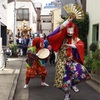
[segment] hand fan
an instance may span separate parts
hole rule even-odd
[[[84,19],[84,12],[82,8],[77,4],[68,4],[62,7],[64,8],[64,9],[68,14],[73,13],[76,15],[76,19]]]

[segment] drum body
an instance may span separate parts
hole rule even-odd
[[[38,58],[41,59],[45,59],[49,57],[50,53],[50,51],[48,49],[44,48],[42,50],[41,48],[38,52]]]

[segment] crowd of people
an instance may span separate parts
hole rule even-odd
[[[32,39],[28,33],[27,35],[23,36],[25,35],[21,36],[17,36],[16,43],[18,46],[19,57],[20,56],[26,56],[27,52],[27,48],[31,46],[32,42],[31,44],[32,40]]]

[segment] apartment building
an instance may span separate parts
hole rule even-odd
[[[2,39],[2,45],[5,46],[7,45],[7,0],[0,0],[0,36]]]
[[[44,6],[44,8],[41,13],[41,33],[45,33],[47,35],[51,32],[53,31],[53,24],[54,24],[52,19],[53,17],[53,13],[52,15],[53,10],[61,7],[61,4],[59,0],[55,0],[55,1],[48,3]]]
[[[89,0],[86,0],[86,11],[89,15],[89,33],[87,39],[88,37],[87,41],[88,39],[88,50],[90,45],[92,44],[90,43],[94,43],[98,44],[98,45],[100,49],[100,13],[99,15],[100,11],[99,13],[100,5],[100,0],[93,1]]]
[[[10,35],[12,36],[12,40],[15,40],[16,36],[17,35],[18,37],[18,35],[22,36],[20,35],[24,35],[28,34],[31,35],[35,32],[37,32],[37,9],[35,3],[29,0],[23,0],[25,1],[21,0],[17,0],[17,2],[15,2],[13,1],[8,3],[7,16],[7,27],[10,31]]]

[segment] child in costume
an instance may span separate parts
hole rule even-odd
[[[24,88],[27,88],[29,83],[30,78],[34,78],[36,75],[37,74],[40,76],[41,80],[41,85],[44,86],[50,86],[46,83],[45,82],[45,78],[47,75],[47,71],[45,67],[44,68],[44,64],[43,61],[38,58],[38,51],[42,48],[44,47],[44,40],[42,38],[38,37],[37,37],[33,39],[32,43],[32,47],[29,47],[27,52],[28,54],[28,56],[26,60],[27,64],[26,63],[27,68],[26,73],[25,84]]]

